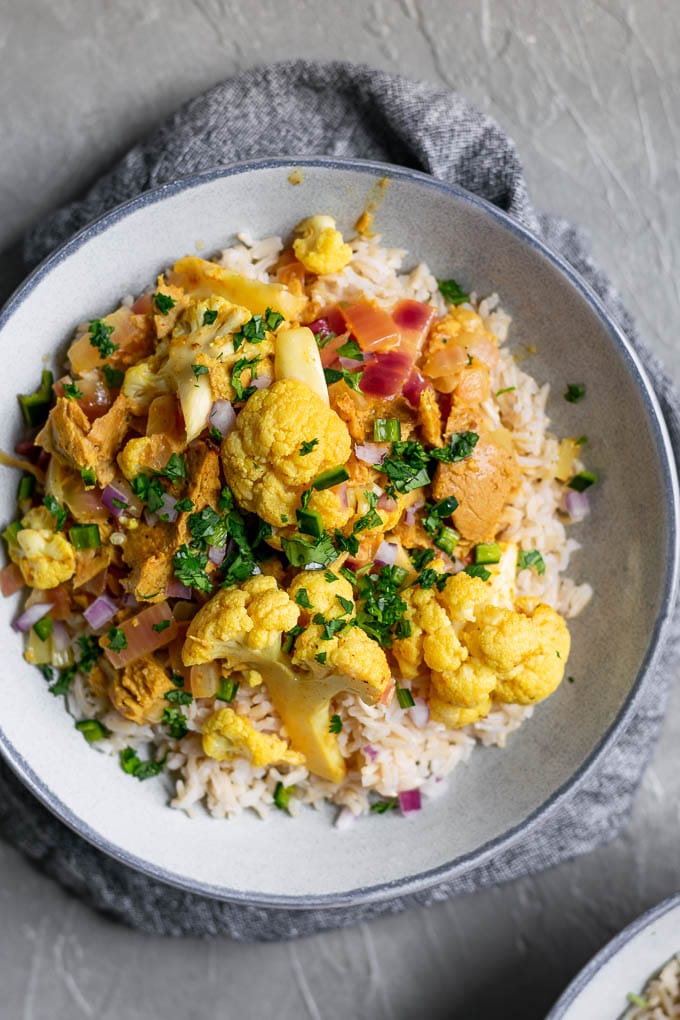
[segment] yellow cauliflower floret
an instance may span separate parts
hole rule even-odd
[[[326,580],[325,571],[316,570],[299,573],[293,580],[289,588],[289,594],[293,601],[302,600],[300,615],[300,621],[306,624],[315,613],[320,613],[329,619],[336,618],[348,614],[348,609],[341,604],[340,599],[351,605],[353,613],[354,607],[353,588],[347,579],[338,574],[333,581]],[[307,601],[311,604],[311,609],[306,606]],[[303,589],[306,597],[299,594]]]
[[[222,445],[222,458],[225,476],[240,506],[257,514],[271,525],[280,526],[284,516],[293,524],[301,494],[322,471],[348,461],[351,450],[351,440],[344,422],[305,383],[292,379],[282,379],[251,397],[237,418],[235,426]],[[318,441],[308,454],[301,453],[302,442]]]
[[[452,729],[458,729],[476,723],[487,716],[491,708],[491,701],[490,697],[483,699],[471,708],[467,708],[453,705],[433,692],[429,698],[430,716],[433,721],[442,723]]]
[[[241,586],[222,589],[202,607],[190,623],[183,649],[184,665],[197,665],[219,659],[234,663],[242,662],[248,651],[260,652],[279,647],[281,634],[296,625],[300,611],[285,591],[279,588],[275,578],[267,575],[258,575],[244,582]]]
[[[494,694],[499,701],[523,704],[533,704],[551,695],[561,682],[570,649],[570,637],[565,621],[555,610],[544,604],[535,605],[532,599],[518,601],[518,612],[490,606],[481,610],[476,624],[469,629],[466,639],[471,652],[486,662],[496,675],[497,683]]]
[[[406,590],[403,597],[407,605],[405,616],[412,630],[408,638],[395,640],[392,650],[403,677],[411,680],[423,671],[423,666],[440,671],[449,668],[455,668],[467,655],[457,636],[455,627],[441,602],[441,595],[436,588],[428,589],[414,587]]]
[[[121,391],[129,401],[132,412],[137,415],[143,414],[154,399],[171,391],[171,386],[167,373],[161,371],[162,363],[162,358],[156,354],[133,365],[126,371]]]
[[[72,577],[76,569],[76,556],[74,547],[64,536],[46,528],[24,528],[16,535],[16,543],[9,546],[10,556],[19,567],[27,585],[42,590],[54,588]]]
[[[490,707],[490,696],[496,687],[497,679],[495,672],[476,657],[468,657],[465,661],[452,668],[446,668],[440,672],[432,672],[431,679],[434,692],[441,698],[458,707],[473,709],[485,705]]]
[[[341,232],[337,230],[335,221],[331,216],[317,215],[308,218],[299,223],[295,231],[303,235],[293,241],[293,249],[297,258],[309,272],[319,275],[338,273],[351,261],[352,255],[351,247],[345,243]]]
[[[290,749],[287,743],[275,735],[258,731],[246,717],[238,715],[232,708],[224,707],[212,714],[203,725],[202,734],[202,747],[207,756],[219,761],[224,761],[239,757],[249,759],[256,768],[273,765],[298,765],[304,763],[304,756]]]

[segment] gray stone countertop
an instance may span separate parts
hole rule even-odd
[[[56,204],[74,195],[183,100],[237,70],[292,56],[356,60],[456,87],[498,119],[517,142],[537,205],[574,219],[589,228],[597,257],[614,277],[648,339],[680,382],[680,229],[679,139],[680,135],[680,7],[663,0],[271,0],[0,0],[0,250],[0,285],[4,297],[18,275],[15,243],[22,230]],[[540,1018],[578,969],[610,936],[643,910],[680,888],[680,769],[680,693],[676,688],[658,747],[626,828],[611,845],[555,870],[443,905],[294,943],[266,945],[168,941],[137,935],[93,913],[29,866],[12,848],[0,843],[0,1016],[5,1020],[238,1018],[242,1020],[367,1017],[373,1020]]]

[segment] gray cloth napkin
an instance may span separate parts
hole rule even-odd
[[[193,100],[148,139],[136,147],[81,200],[56,213],[26,238],[26,267],[33,265],[85,224],[114,205],[145,190],[190,173],[247,158],[281,154],[372,158],[416,168],[444,181],[454,182],[493,202],[547,241],[593,286],[635,345],[655,382],[676,447],[680,436],[680,412],[670,383],[656,359],[642,345],[632,321],[608,279],[592,261],[584,234],[554,216],[540,216],[532,209],[516,148],[498,126],[458,95],[446,89],[363,67],[296,61],[245,73],[225,82]],[[669,679],[675,672],[678,632],[676,625],[645,700],[611,751],[574,795],[529,836],[470,873],[418,894],[365,907],[301,911],[269,910],[214,901],[177,890],[147,878],[110,859],[79,838],[39,805],[4,766],[0,766],[0,833],[55,878],[86,901],[138,929],[167,935],[228,936],[241,940],[271,940],[301,936],[354,923],[419,904],[426,905],[537,871],[588,851],[614,837],[624,822],[664,714]]]

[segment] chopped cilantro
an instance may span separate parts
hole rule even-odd
[[[574,403],[580,402],[586,396],[586,388],[584,384],[577,384],[569,383],[563,397],[567,402]]]
[[[184,688],[184,677],[180,673],[173,671],[170,678],[174,686],[180,688]]]
[[[341,607],[344,611],[345,614],[352,614],[354,609],[354,605],[352,601],[341,596],[336,594],[336,598]]]
[[[464,572],[473,577],[477,577],[486,582],[491,576],[491,572],[484,566],[480,564],[470,564],[465,567]]]
[[[79,649],[78,669],[84,674],[88,674],[96,662],[102,654],[102,650],[96,638],[88,635],[82,635],[77,637],[76,642]]]
[[[325,664],[327,657],[327,652],[320,652],[315,655],[315,660],[321,664]]]
[[[338,579],[338,577],[332,570],[327,570],[324,574],[325,580],[329,583],[331,583]]]
[[[417,579],[417,584],[424,589],[432,589],[442,576],[447,576],[440,573],[441,572],[429,567],[422,570]]]
[[[166,692],[164,696],[166,701],[172,704],[185,705],[190,705],[193,701],[192,694],[182,689],[175,688]]]
[[[204,312],[202,323],[203,326],[210,325],[214,324],[216,320],[218,315],[218,311],[209,309]]]
[[[348,552],[351,556],[355,556],[358,552],[359,548],[359,539],[353,534],[345,537],[339,529],[335,529],[334,536],[334,542],[338,551],[343,551]]]
[[[597,476],[592,472],[584,470],[573,476],[568,483],[568,487],[578,492],[582,492],[598,481]]]
[[[83,468],[80,473],[82,479],[86,486],[91,487],[96,485],[96,474],[94,468]]]
[[[298,567],[306,566],[313,563],[325,566],[337,558],[337,552],[330,537],[326,535],[317,540],[308,539],[301,535],[294,535],[290,538],[281,537],[282,548],[291,565]]]
[[[156,632],[162,632],[167,629],[170,625],[170,620],[166,619],[156,623],[152,625],[152,630]]]
[[[414,548],[406,550],[416,571],[421,572],[435,557],[435,553],[433,549],[429,548],[417,549],[419,548]]]
[[[479,434],[469,431],[460,433],[453,433],[449,438],[446,446],[441,448],[436,448],[430,451],[430,455],[433,459],[444,462],[451,463],[459,462],[470,457],[479,439]]]
[[[221,443],[223,436],[219,429],[211,425],[208,432],[210,439],[217,443]]]
[[[376,465],[376,469],[387,475],[390,483],[386,488],[387,492],[394,497],[398,492],[404,494],[429,484],[430,480],[428,469],[429,454],[418,441],[408,440],[393,443],[390,454],[384,458],[380,465]]]
[[[59,531],[63,530],[68,514],[68,509],[62,506],[53,495],[47,493],[43,499],[43,503],[55,520],[55,530]]]
[[[323,349],[330,341],[336,338],[337,334],[332,331],[327,331],[324,329],[314,333],[315,340],[319,349]]]
[[[501,395],[516,391],[516,386],[509,386],[496,391],[495,396],[498,397]]]
[[[361,348],[358,343],[354,338],[353,337],[337,348],[337,356],[344,357],[354,360],[363,360],[363,353]]]
[[[172,739],[180,740],[188,733],[188,727],[186,717],[180,708],[174,707],[164,708],[161,721],[166,727],[168,734]],[[174,692],[180,694],[184,692]]]
[[[125,650],[128,646],[126,635],[120,628],[112,627],[107,631],[108,642],[108,646],[111,651],[120,651]]]
[[[283,811],[288,811],[289,807],[289,802],[294,790],[294,786],[285,787],[280,780],[276,785],[273,798],[275,806]]]
[[[133,492],[148,509],[150,513],[155,513],[163,507],[165,493],[159,477],[142,474],[138,475],[132,480],[131,485]]]
[[[362,371],[352,372],[346,369],[324,368],[324,375],[326,383],[329,385],[342,380],[352,389],[358,392]]]
[[[304,628],[300,625],[296,625],[285,633],[284,639],[282,645],[282,651],[288,655],[292,652],[297,636],[303,632]]]
[[[353,526],[353,533],[356,534],[364,530],[376,528],[382,526],[382,519],[376,509],[378,496],[372,492],[364,492],[368,506],[366,513],[356,520]]]
[[[48,689],[51,694],[55,696],[67,695],[76,672],[76,666],[74,665],[69,667],[59,670],[58,678]]]
[[[383,814],[398,807],[398,797],[391,798],[378,800],[371,804],[370,811],[377,814]]]
[[[469,302],[469,294],[464,291],[454,278],[446,280],[440,279],[437,281],[439,291],[448,303],[455,306]]]
[[[356,583],[358,599],[356,618],[358,626],[385,648],[391,647],[394,630],[403,619],[407,606],[400,594],[399,590],[407,575],[405,569],[395,566],[385,566],[378,570],[373,569],[357,578]]]
[[[208,560],[207,554],[199,550],[194,549],[185,544],[179,547],[173,557],[173,567],[175,576],[183,585],[208,593],[212,591],[212,583],[206,572]]]
[[[256,387],[252,385],[244,388],[242,381],[242,373],[249,368],[251,372],[251,380],[257,377],[256,366],[261,359],[259,355],[250,359],[246,358],[240,358],[233,365],[231,373],[231,383],[234,389],[237,400],[241,401],[246,400],[256,391]]]
[[[327,619],[320,613],[316,613],[313,617],[313,622],[322,628],[321,640],[331,640],[337,632],[341,631],[348,625],[348,621],[341,617],[337,618]]]
[[[79,399],[83,397],[83,393],[78,386],[76,382],[73,382],[63,385],[64,394],[67,399]]]
[[[221,517],[211,506],[206,506],[201,511],[191,514],[187,521],[193,545],[201,549],[205,549],[209,546],[223,547],[227,542],[229,531],[226,517]]]
[[[312,609],[313,607],[306,588],[301,588],[296,592],[295,601],[301,608]]]
[[[567,683],[573,684],[574,682],[574,677],[572,676],[567,677]]]
[[[120,388],[123,384],[125,373],[119,369],[113,368],[109,365],[105,364],[103,367],[103,371],[109,388],[113,389]]]
[[[194,504],[192,500],[188,498],[176,501],[175,507],[175,511],[184,513],[185,512],[189,512],[193,510]]]
[[[309,441],[302,441],[300,448],[300,455],[305,456],[312,452],[313,449],[317,446],[319,442],[318,438],[315,438]]]
[[[284,321],[284,316],[279,312],[270,307],[266,307],[264,315],[264,322],[265,326],[268,331],[273,331],[277,329],[280,324]]]
[[[101,319],[94,319],[89,322],[89,339],[92,346],[98,349],[101,360],[104,360],[112,355],[120,346],[113,343],[110,339],[115,327],[107,324]]]
[[[157,473],[166,478],[173,483],[186,478],[186,466],[184,457],[174,452],[170,457],[166,466],[162,471]]]
[[[546,569],[546,565],[541,553],[537,550],[519,550],[517,566],[519,570],[534,568],[539,575],[545,574]]]
[[[156,307],[162,315],[167,315],[170,310],[175,306],[176,302],[171,296],[160,292],[157,292],[154,296],[154,303]]]
[[[206,365],[193,363],[191,366],[192,372],[197,380],[200,376],[209,374],[209,369]]]
[[[258,314],[252,316],[233,337],[234,351],[238,351],[245,341],[255,344],[261,343],[265,338],[265,332],[262,314]]]
[[[221,678],[219,685],[218,690],[215,696],[216,699],[227,703],[233,702],[238,691],[239,686],[239,682],[232,678]]]
[[[329,728],[329,732],[333,734],[339,734],[342,730],[342,722],[341,717],[337,714],[333,714],[330,719]]]
[[[119,757],[120,764],[123,771],[141,781],[158,775],[162,770],[165,764],[165,757],[159,761],[148,760],[143,762],[139,757],[136,751],[133,748],[129,747],[120,752]]]
[[[105,738],[110,732],[98,719],[86,719],[75,722],[75,728],[82,733],[86,741],[91,744]]]

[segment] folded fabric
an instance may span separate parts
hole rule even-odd
[[[678,404],[670,382],[657,361],[643,345],[612,284],[592,260],[584,235],[562,219],[535,213],[514,145],[495,123],[450,90],[350,64],[295,61],[249,72],[228,80],[192,101],[151,136],[135,148],[81,200],[56,213],[26,237],[25,266],[32,266],[89,221],[132,195],[196,171],[250,158],[281,154],[372,158],[416,168],[445,181],[457,183],[492,202],[535,232],[570,262],[595,289],[633,342],[656,386],[675,445],[680,437]],[[290,938],[342,926],[418,904],[428,904],[543,869],[590,850],[612,838],[624,822],[663,717],[669,680],[675,673],[679,629],[676,623],[645,698],[621,738],[576,793],[526,838],[474,871],[418,894],[368,906],[304,911],[269,910],[219,902],[176,890],[133,871],[102,854],[70,831],[33,799],[4,765],[0,767],[0,833],[69,889],[88,902],[139,929],[159,934],[203,936],[227,935],[242,940]]]

